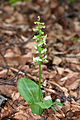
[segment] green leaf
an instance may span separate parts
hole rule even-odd
[[[77,0],[68,0],[71,2],[75,2]]]
[[[41,115],[43,111],[43,109],[37,104],[30,104],[30,106],[32,113],[34,113],[38,115]]]
[[[72,38],[72,41],[76,42],[76,41],[80,40],[80,38]]]
[[[53,106],[50,107],[56,112],[56,108]]]
[[[20,1],[22,0],[9,0],[9,2],[7,3],[12,4]]]
[[[17,86],[18,90],[23,98],[27,101],[28,104],[32,103],[30,104],[37,102],[38,102],[39,88],[39,86],[33,81],[29,79],[25,78],[22,78],[18,80]],[[41,90],[41,100],[43,100],[43,95]]]
[[[36,113],[37,115],[41,115],[41,113],[42,113],[44,109],[46,109],[50,108],[52,104],[52,100],[50,99],[48,100],[44,100],[41,102],[37,102],[33,104],[30,104],[30,107],[33,113]]]
[[[56,105],[62,106],[61,102],[57,101],[56,102],[55,101],[51,107],[56,113],[56,108],[53,106]]]
[[[77,41],[77,38],[72,38],[72,41]]]
[[[23,1],[21,0],[9,0],[8,3],[11,4],[21,1]],[[22,0],[24,1],[28,1],[29,0]]]
[[[43,100],[42,102],[35,103],[38,105],[43,109],[47,109],[51,107],[52,103],[53,104],[51,99],[47,100]]]
[[[58,101],[57,101],[53,103],[53,105],[57,105],[62,106],[62,103]]]

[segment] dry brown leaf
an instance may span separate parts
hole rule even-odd
[[[5,6],[4,9],[4,10],[10,14],[12,14],[14,12],[14,8],[9,6]]]
[[[19,100],[20,94],[19,92],[13,92],[11,96],[12,96],[13,101],[17,100],[18,98]]]
[[[73,72],[73,73],[67,75],[67,79],[65,83],[66,86],[68,86],[72,84],[74,83],[72,82],[75,82],[79,77],[79,73],[77,73]]]
[[[80,104],[76,102],[75,102],[73,99],[71,103],[72,103],[71,107],[72,106],[71,108],[72,112],[76,113],[74,112],[77,112],[80,116]]]
[[[70,90],[70,95],[76,98],[77,98],[77,91],[74,91]]]
[[[28,62],[30,62],[31,64],[32,60],[32,54],[33,53],[29,52],[25,55],[21,56],[22,62],[23,66],[24,65]]]
[[[47,120],[59,120],[59,118],[58,118],[54,115],[52,116],[47,118]]]
[[[64,108],[67,113],[71,108],[70,103],[69,101],[65,101],[64,106],[65,104]]]
[[[65,115],[62,111],[61,113],[57,112],[54,114],[59,118],[64,118],[65,116]]]
[[[80,30],[80,22],[76,21],[75,20],[74,24],[76,32],[79,32]]]
[[[29,116],[28,113],[26,113],[22,111],[16,113],[14,118],[20,120],[29,120]]]
[[[58,84],[52,81],[50,81],[48,82],[56,86],[59,90],[64,92],[65,96],[68,97],[69,96],[68,89],[64,87],[62,87]]]
[[[27,48],[31,50],[32,52],[33,50],[33,45],[37,42],[30,42],[24,45],[25,50]]]
[[[56,67],[56,68],[58,72],[58,74],[62,75],[64,71],[64,68],[58,67]]]
[[[12,17],[6,19],[5,22],[9,24],[9,23],[13,23],[15,21],[15,17],[14,16],[10,16]]]
[[[7,97],[11,97],[11,96],[13,92],[13,91],[17,91],[17,88],[13,86],[9,85],[3,85],[1,86],[0,87],[0,92],[3,93],[3,94],[9,96]]]
[[[72,90],[77,88],[80,82],[79,77],[79,73],[75,73],[71,71],[70,71],[67,76],[64,77],[59,80],[59,84],[62,85],[66,85],[64,86],[70,90],[72,89]]]
[[[49,79],[51,79],[55,77],[57,73],[57,71],[52,71],[48,73],[49,75]]]
[[[70,90],[73,90],[77,88],[78,87],[80,83],[80,79],[76,80],[71,84],[69,85],[64,84],[66,85],[64,86]]]
[[[5,78],[7,74],[8,70],[7,69],[3,69],[5,70],[0,71],[0,78]]]
[[[75,58],[66,58],[66,61],[71,63],[78,64],[79,64],[79,59]]]
[[[58,6],[58,4],[57,0],[53,0],[55,1],[51,1],[51,3],[50,7],[54,9]]]
[[[8,116],[10,114],[10,110],[5,107],[6,108],[2,109],[1,114],[1,118],[4,117]]]
[[[15,20],[19,21],[18,22],[18,24],[23,21],[24,21],[24,17],[18,12],[17,11],[15,12],[14,13]]]
[[[14,51],[13,51],[10,49],[8,50],[7,51],[4,57],[5,57],[6,60],[9,65],[18,65],[16,66],[21,65],[25,65],[27,61],[28,62],[32,62],[32,54],[33,53],[29,52],[25,55],[22,55],[22,57],[20,52],[18,52],[18,49],[14,49]]]
[[[52,64],[59,65],[62,61],[62,59],[56,56],[55,56],[53,60]]]

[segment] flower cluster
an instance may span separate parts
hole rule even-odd
[[[40,29],[45,28],[44,23],[40,22],[40,16],[38,16],[38,20],[35,22],[33,23],[38,25],[37,26],[36,28],[33,28],[33,31],[37,32],[37,35],[33,35],[35,36],[32,38],[36,40],[36,44],[34,46],[35,51],[36,50],[39,55],[39,56],[34,58],[33,56],[33,60],[34,64],[39,64],[39,62],[47,62],[47,57],[46,53],[47,49],[45,48],[46,44],[46,41],[47,35],[44,35],[44,32]]]

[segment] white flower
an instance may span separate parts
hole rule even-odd
[[[42,62],[42,59],[39,59],[40,62]]]
[[[49,61],[47,60],[43,61],[46,63]]]
[[[41,60],[39,56],[34,58],[33,56],[33,60],[34,64],[36,62],[42,62],[42,58]]]
[[[45,54],[44,59],[47,59],[47,55],[46,56]]]
[[[44,46],[45,44],[46,46],[46,41],[47,35],[45,35],[43,39]]]
[[[42,61],[46,61],[47,57],[47,55],[45,55],[42,59]]]
[[[39,43],[41,44],[38,44],[38,47],[43,45],[43,43]]]
[[[34,46],[34,47],[37,51],[37,46],[35,45]]]
[[[41,53],[41,54],[46,53],[47,49],[46,48],[42,50]]]

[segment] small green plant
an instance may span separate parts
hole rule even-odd
[[[72,41],[77,42],[79,39],[80,41],[80,38],[72,38]]]
[[[69,0],[69,2],[72,2],[70,3],[77,1],[75,0]]]
[[[44,109],[47,109],[51,107],[55,112],[56,110],[54,106],[56,105],[54,104],[63,105],[59,102],[54,102],[53,104],[52,99],[46,100],[44,100],[42,91],[41,90],[41,63],[43,62],[47,62],[47,58],[46,51],[47,51],[46,46],[46,39],[47,35],[44,35],[44,31],[43,33],[42,28],[45,28],[44,23],[40,22],[40,16],[38,16],[38,20],[35,22],[33,23],[37,25],[37,27],[32,29],[34,30],[32,31],[36,31],[37,33],[37,35],[34,35],[33,39],[37,40],[36,41],[36,45],[35,43],[34,48],[38,54],[38,56],[34,58],[33,56],[33,61],[36,66],[36,64],[39,65],[39,85],[38,85],[33,81],[29,79],[25,78],[22,78],[18,80],[17,86],[18,90],[23,98],[26,100],[30,107],[33,113],[38,114],[36,115],[41,115]]]
[[[7,3],[11,4],[22,1],[29,1],[27,0],[9,0],[9,2]]]

